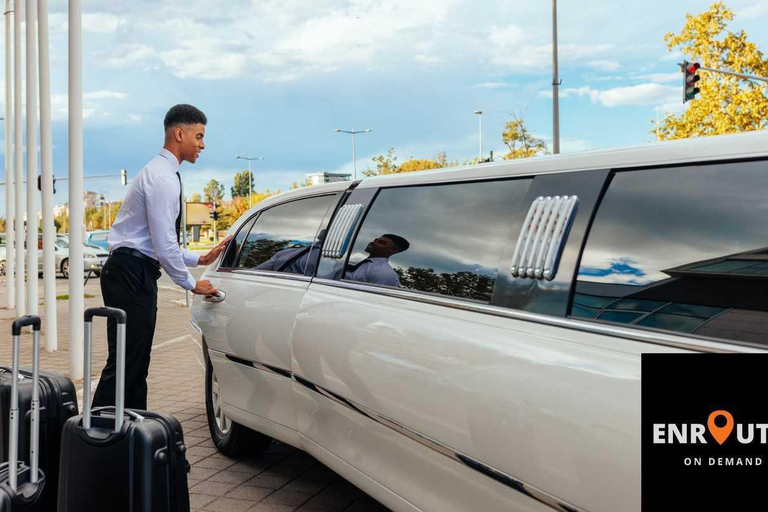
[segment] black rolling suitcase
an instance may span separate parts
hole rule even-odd
[[[0,512],[22,512],[33,511],[46,512],[54,509],[42,503],[43,494],[46,484],[46,478],[39,466],[39,415],[40,411],[39,380],[39,345],[40,317],[28,315],[17,319],[12,323],[13,343],[13,355],[9,422],[8,461],[0,465]],[[19,460],[19,435],[20,427],[19,392],[20,388],[18,379],[19,369],[19,339],[23,326],[33,326],[34,348],[33,346],[32,395],[30,406],[30,415],[29,466]]]
[[[125,312],[115,308],[92,308],[85,311],[85,369],[83,414],[69,419],[64,426],[62,437],[57,512],[188,512],[190,508],[188,495],[186,451],[181,424],[174,417],[157,413],[124,409],[125,367]],[[113,318],[117,321],[117,345],[116,406],[90,409],[92,320],[94,316]]]
[[[78,413],[78,408],[75,387],[71,380],[63,374],[39,371],[39,396],[40,400],[39,415],[39,466],[46,476],[47,483],[43,492],[42,501],[43,510],[55,510],[56,506],[61,434],[65,421]],[[19,438],[18,451],[24,460],[29,452],[29,432],[33,389],[32,384],[33,371],[26,368],[19,368]],[[12,388],[12,369],[8,367],[0,367],[0,462],[7,462],[9,453],[10,402],[13,395]]]

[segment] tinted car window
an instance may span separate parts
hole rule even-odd
[[[335,196],[327,195],[293,201],[267,209],[259,215],[246,237],[239,255],[237,267],[244,268],[301,274],[305,272],[306,262],[312,257],[312,251],[320,251],[320,246],[313,243],[322,219]]]
[[[748,162],[668,169],[621,172],[615,175],[598,211],[583,254],[571,310],[573,316],[651,328],[768,345],[768,298],[764,291],[768,281],[768,233],[763,225],[768,211],[765,192],[768,188],[768,163]]]
[[[367,214],[358,234],[343,279],[457,297],[488,303],[491,297],[504,247],[509,241],[509,230],[530,185],[530,179],[511,180],[387,189],[381,190]]]
[[[241,247],[257,216],[255,215],[242,224],[229,244],[220,265],[221,268],[228,268],[233,267]]]

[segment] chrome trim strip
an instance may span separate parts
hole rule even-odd
[[[525,277],[526,271],[526,265],[531,245],[535,237],[544,203],[544,196],[539,196],[534,202],[531,207],[534,213],[524,245],[522,250],[520,259],[515,276]]]
[[[554,231],[552,242],[547,252],[547,258],[544,266],[543,277],[547,280],[553,280],[558,269],[560,258],[569,232],[577,211],[578,205],[578,196],[572,196],[565,201],[559,213],[558,222]]]
[[[544,267],[553,235],[553,231],[561,209],[564,197],[556,196],[553,199],[552,204],[547,214],[547,221],[542,232],[541,238],[541,244],[538,249],[535,264],[528,269],[528,277],[536,278],[540,279],[543,275],[545,269]]]
[[[259,277],[268,277],[288,280],[308,282],[311,281],[311,277],[302,275],[272,271],[267,271],[252,269],[233,269],[227,271],[231,273]]]
[[[585,321],[568,318],[549,316],[496,306],[472,303],[450,298],[429,295],[423,293],[366,284],[360,282],[342,281],[314,278],[313,284],[346,289],[457,309],[568,329],[620,338],[652,344],[688,350],[716,353],[735,353],[744,352],[765,353],[767,347],[743,342],[725,342],[719,339],[683,334],[675,334],[647,329],[631,329],[611,324]]]
[[[521,277],[534,277],[535,264],[542,246],[542,238],[544,237],[549,218],[551,214],[553,207],[559,199],[559,196],[551,197],[544,197],[541,213],[533,229],[535,229],[532,246],[524,272],[521,273]]]
[[[418,443],[458,462],[540,502],[556,510],[566,512],[578,512],[583,510],[548,493],[483,463],[476,459],[452,448],[426,435],[420,433],[400,423],[318,385],[293,372],[254,361],[247,360],[212,350],[217,353],[236,363],[252,367],[259,370],[289,378],[311,391],[321,395],[335,403],[340,405],[396,432]]]
[[[352,229],[356,224],[364,208],[363,204],[349,204],[342,206],[333,222],[329,233],[326,239],[322,253],[323,257],[338,259],[344,254],[351,238]]]
[[[520,259],[522,255],[522,250],[529,233],[531,222],[536,209],[530,208],[528,212],[521,228],[511,263],[511,272],[513,276],[517,276],[517,270]]]
[[[201,335],[203,335],[202,330],[196,322],[193,316],[190,315],[190,317],[189,321],[192,327],[195,331]]]

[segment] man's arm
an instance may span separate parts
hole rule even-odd
[[[186,267],[184,254],[178,245],[175,229],[175,217],[178,213],[179,203],[179,186],[177,178],[172,175],[157,177],[145,192],[148,223],[153,247],[156,257],[174,283],[188,290],[193,290],[196,286],[195,279]]]

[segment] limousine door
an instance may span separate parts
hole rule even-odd
[[[295,416],[290,378],[291,352],[290,337],[296,312],[310,281],[304,274],[306,263],[313,254],[312,246],[320,223],[336,196],[326,194],[287,202],[265,209],[255,218],[245,222],[238,232],[232,249],[236,254],[226,254],[220,267],[206,276],[223,296],[203,299],[195,308],[194,317],[202,328],[219,389],[218,393],[227,417],[271,436],[290,442],[296,442],[289,437],[295,432]]]
[[[304,448],[392,508],[454,511],[479,510],[634,510],[639,502],[639,473],[622,458],[639,456],[639,431],[633,435],[639,412],[639,365],[630,342],[611,342],[613,349],[605,350],[589,335],[538,322],[542,312],[563,317],[567,310],[570,285],[591,215],[608,173],[599,171],[566,175],[382,189],[368,209],[350,249],[336,261],[350,261],[341,272],[330,249],[302,301],[293,335],[293,362],[299,430]],[[532,314],[498,307],[496,300],[509,300],[514,290],[503,284],[526,213],[536,198],[555,193],[578,199],[557,275],[530,293]],[[372,256],[383,254],[368,243],[375,237],[399,245],[384,264]],[[376,266],[375,271],[359,272],[362,265]]]

